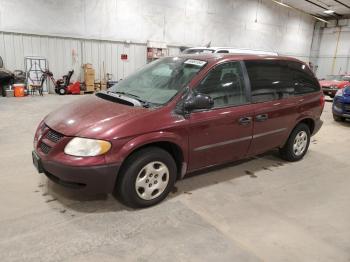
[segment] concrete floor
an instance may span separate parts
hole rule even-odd
[[[0,200],[0,261],[178,261],[338,261],[350,261],[350,147],[350,123],[338,123],[333,121],[331,115],[331,103],[327,102],[323,118],[325,123],[319,134],[313,137],[310,150],[303,161],[296,163],[282,162],[274,152],[241,163],[202,173],[178,182],[174,191],[164,202],[155,207],[142,210],[130,210],[118,203],[113,196],[100,196],[92,197],[82,196],[53,184],[42,175],[37,174],[31,162],[32,139],[37,124],[50,111],[66,103],[79,99],[79,96],[61,96],[48,95],[44,97],[10,98],[0,98]]]

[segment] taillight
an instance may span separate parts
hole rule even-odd
[[[321,95],[320,99],[320,103],[322,110],[323,111],[325,104],[325,97],[322,93]]]

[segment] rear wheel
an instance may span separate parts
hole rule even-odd
[[[338,116],[334,114],[333,115],[333,119],[338,122],[341,121],[341,122],[345,121],[345,118],[340,116]]]
[[[299,124],[295,127],[283,148],[280,149],[280,154],[283,159],[292,162],[301,160],[303,158],[307,151],[309,146],[311,136],[309,127],[306,124],[302,123],[300,124]]]
[[[127,159],[125,165],[121,171],[120,178],[117,185],[117,193],[125,205],[132,207],[146,207],[154,205],[162,201],[168,195],[174,184],[176,179],[177,169],[176,164],[172,156],[166,151],[160,148],[154,147],[148,147],[136,152]]]

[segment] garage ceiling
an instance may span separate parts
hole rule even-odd
[[[331,19],[350,18],[350,0],[280,0],[277,2],[281,2],[290,6],[301,10],[307,13],[326,19],[326,20]],[[323,12],[327,10],[331,10],[335,13],[328,14]]]

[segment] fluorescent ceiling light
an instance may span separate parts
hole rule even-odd
[[[277,0],[270,0],[273,2],[283,6],[300,12],[311,16],[318,20],[328,24],[329,22],[319,17],[313,15],[302,10],[291,6],[282,2]],[[323,12],[330,11],[335,12],[331,10],[327,10]]]
[[[320,21],[328,24],[329,22],[323,19],[316,16],[313,16],[314,18]]]
[[[278,4],[288,8],[292,8],[292,7],[282,2],[275,0],[271,0],[274,2]]]
[[[326,10],[322,12],[324,12],[324,13],[328,14],[332,14],[336,11],[330,10]]]

